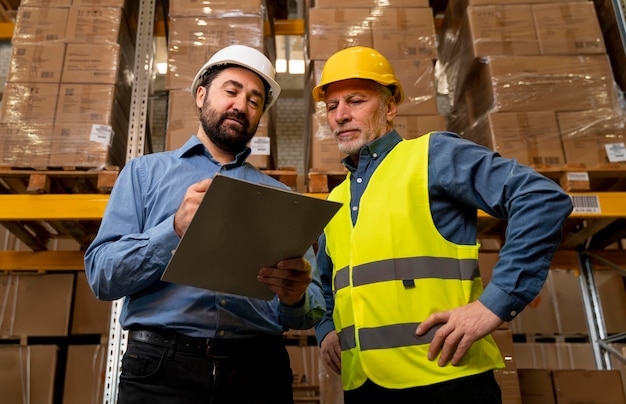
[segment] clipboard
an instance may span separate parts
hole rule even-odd
[[[274,294],[267,286],[256,279],[260,267],[272,267],[283,259],[302,256],[316,240],[342,204],[289,191],[217,174],[213,180],[187,230],[181,239],[161,278],[163,281],[266,300],[273,300]]]

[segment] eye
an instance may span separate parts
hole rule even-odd
[[[337,104],[327,104],[327,111],[329,112],[335,110],[337,108]]]
[[[260,104],[259,100],[252,98],[253,99],[249,99],[249,101],[250,105],[254,108],[258,108]]]

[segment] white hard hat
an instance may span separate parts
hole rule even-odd
[[[235,65],[244,67],[258,74],[270,87],[265,103],[264,110],[266,110],[272,106],[277,99],[281,91],[279,84],[275,80],[275,68],[268,58],[262,53],[255,49],[244,45],[231,45],[220,50],[213,55],[199,70],[191,84],[191,94],[195,98],[198,87],[205,73],[213,67],[223,65]]]

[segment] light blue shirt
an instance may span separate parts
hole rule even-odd
[[[528,167],[506,158],[484,147],[449,132],[439,132],[431,135],[429,148],[428,177],[428,188],[432,216],[435,224],[444,238],[458,244],[475,245],[477,234],[477,208],[497,218],[508,221],[505,237],[506,242],[500,251],[499,259],[493,270],[492,278],[479,299],[488,308],[505,321],[510,321],[532,301],[544,285],[552,258],[561,241],[562,226],[573,209],[571,198],[558,184]],[[353,225],[357,220],[359,203],[373,173],[390,152],[402,139],[396,131],[392,131],[361,149],[357,168],[348,157],[343,162],[350,172],[351,208]],[[332,271],[332,258],[325,253],[326,241],[323,234],[318,243],[319,251],[317,259],[325,294],[327,311],[323,319],[316,327],[316,335],[319,342],[334,328],[332,313],[334,306],[331,287]],[[420,223],[406,224],[419,226]]]
[[[312,280],[302,304],[294,307],[281,304],[276,296],[272,301],[259,300],[164,282],[160,278],[180,240],[174,230],[173,217],[188,187],[192,184],[219,174],[267,185],[289,189],[286,185],[263,173],[245,161],[250,153],[250,148],[239,154],[233,162],[223,165],[215,161],[197,137],[193,136],[180,149],[137,157],[126,164],[115,183],[97,235],[85,253],[85,268],[87,279],[96,296],[102,300],[114,300],[125,297],[119,321],[123,329],[164,328],[194,337],[211,338],[236,338],[267,334],[281,335],[286,329],[309,329],[323,316],[325,305],[313,250],[309,249],[304,257],[313,265]],[[242,245],[242,254],[247,253]]]

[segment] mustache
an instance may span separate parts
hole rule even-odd
[[[362,129],[361,128],[357,126],[340,125],[333,131],[333,135],[336,136],[345,131],[359,131]]]
[[[232,112],[225,112],[222,116],[220,121],[223,122],[227,119],[231,119],[236,120],[240,122],[247,128],[249,127],[249,122],[245,114],[244,113],[231,111]]]

